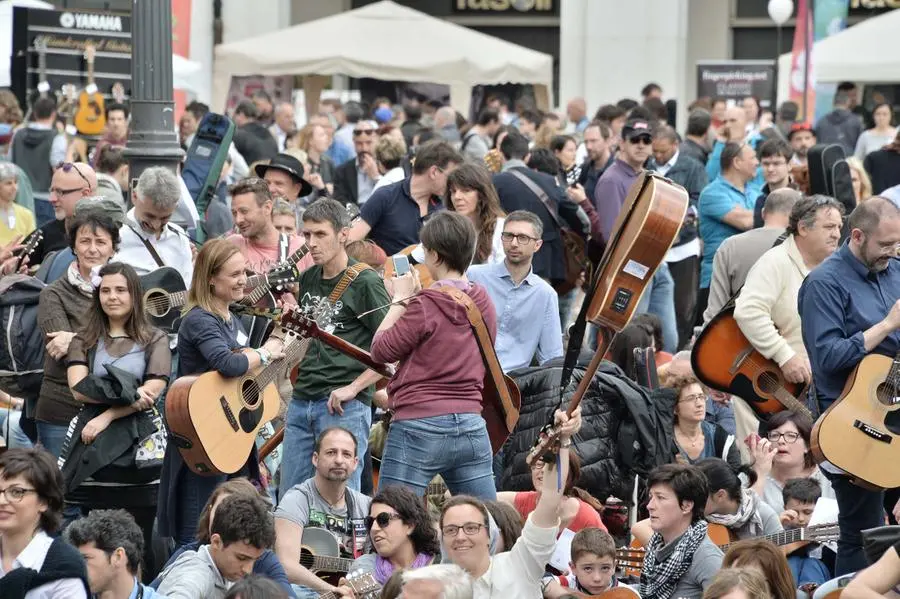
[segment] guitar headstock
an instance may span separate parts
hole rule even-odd
[[[300,272],[293,263],[281,263],[276,265],[265,274],[265,279],[268,284],[273,287],[296,282],[299,278]]]
[[[373,573],[366,573],[358,572],[349,574],[346,579],[346,583],[353,591],[356,597],[366,598],[381,590],[382,585],[376,580]]]
[[[803,530],[803,539],[819,543],[837,542],[840,532],[838,523],[827,523],[809,527]]]
[[[77,100],[78,91],[77,87],[71,83],[67,83],[62,86],[61,91],[63,96],[68,103],[73,103]]]
[[[304,242],[298,249],[287,258],[287,262],[292,265],[295,265],[301,260],[309,253],[310,249],[308,245]],[[297,271],[298,275],[299,277],[299,271]]]
[[[112,87],[111,94],[115,102],[121,104],[125,103],[126,97],[125,89],[124,85],[120,82],[116,82]]]
[[[281,325],[284,329],[295,333],[303,337],[309,337],[314,336],[319,329],[319,327],[315,320],[307,315],[300,309],[295,307],[291,309],[287,309],[281,314],[280,321]]]
[[[33,44],[34,49],[39,53],[45,53],[48,47],[47,39],[43,36],[35,37]]]

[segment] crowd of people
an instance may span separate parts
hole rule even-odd
[[[16,598],[476,597],[560,597],[620,590],[649,599],[813,596],[856,575],[843,592],[849,598],[884,593],[900,581],[898,549],[891,547],[870,568],[861,531],[880,527],[900,513],[898,494],[856,486],[848,473],[812,458],[813,420],[838,398],[854,367],[870,352],[893,356],[900,350],[900,167],[900,137],[887,102],[866,113],[852,84],[839,86],[832,112],[813,127],[796,120],[797,106],[785,102],[774,116],[750,96],[737,103],[703,97],[690,105],[686,131],[677,131],[659,85],[648,84],[637,99],[601,106],[591,119],[584,99],[571,99],[564,113],[542,112],[529,100],[492,95],[471,123],[447,106],[409,99],[401,107],[382,97],[367,105],[326,99],[299,129],[292,106],[259,91],[232,111],[236,129],[214,197],[201,212],[180,176],[164,167],[146,168],[131,189],[127,162],[128,106],[107,105],[107,131],[93,147],[61,130],[52,98],[35,100],[28,123],[17,123],[0,168],[0,292],[25,294],[0,306],[6,332],[0,418],[6,451],[0,458],[0,597]],[[608,349],[609,366],[596,375],[602,389],[569,414],[556,400],[558,380],[545,374],[562,367],[572,323],[590,292],[590,272],[610,243],[634,183],[649,171],[685,188],[690,202],[677,239],[649,281],[632,320]],[[282,407],[234,472],[202,472],[181,453],[191,443],[166,430],[167,396],[175,382],[214,372],[231,381],[270,372]],[[730,305],[740,331],[785,381],[813,388],[797,408],[763,416],[748,400],[706,387],[694,371],[689,350],[703,327]],[[633,527],[616,518],[634,483],[613,404],[627,394],[664,413],[661,456],[640,477]],[[522,420],[499,453],[483,410],[491,353],[522,390]],[[807,153],[818,143],[841,144],[849,157],[855,203],[807,193]],[[293,311],[314,320],[318,328],[370,353],[373,362],[397,366],[392,378],[280,320]],[[811,544],[785,556],[778,535],[816,523],[831,508],[837,543]],[[177,324],[158,319],[161,297],[146,292],[147,278],[165,268],[175,273]],[[530,460],[522,449],[549,417],[555,425],[558,449]],[[180,119],[180,140],[188,149],[209,107],[194,101]],[[662,389],[651,390],[641,376],[634,349],[653,348]],[[253,311],[259,277],[279,269],[294,274],[267,291]],[[571,274],[572,238],[585,245],[583,272]],[[477,312],[494,349],[485,353],[469,320]],[[4,119],[22,118],[1,94]],[[284,439],[273,453],[266,443],[279,427]],[[596,352],[599,330],[592,326],[587,343]],[[622,553],[629,536],[641,550]]]

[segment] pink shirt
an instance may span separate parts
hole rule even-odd
[[[249,240],[238,234],[232,234],[226,239],[239,248],[247,260],[249,269],[258,274],[262,274],[268,271],[278,263],[280,255],[278,242],[272,245],[265,245],[251,244]],[[303,245],[304,239],[297,235],[290,235],[287,254],[288,257]],[[312,266],[313,262],[311,255],[307,254],[297,265],[298,270],[302,271]]]

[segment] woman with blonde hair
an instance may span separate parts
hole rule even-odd
[[[295,139],[296,147],[305,152],[307,156],[306,164],[307,168],[306,178],[318,192],[322,196],[330,196],[333,192],[334,175],[336,166],[330,157],[325,154],[331,144],[331,140],[325,127],[319,124],[308,124],[296,133]]]
[[[857,204],[868,200],[873,194],[873,189],[870,177],[865,169],[861,160],[854,156],[846,158],[846,161],[851,170],[852,185]]]
[[[703,599],[770,599],[774,596],[770,592],[766,579],[758,572],[750,569],[734,568],[727,568],[719,571],[705,590],[703,594]]]
[[[754,571],[761,575],[768,581],[771,592],[767,595],[773,599],[794,599],[797,595],[791,570],[787,560],[780,548],[767,539],[748,539],[733,543],[729,548],[723,559],[722,568],[735,568]]]
[[[283,356],[281,340],[271,339],[259,350],[246,347],[248,338],[239,319],[230,313],[229,304],[243,300],[247,281],[246,259],[237,246],[224,239],[213,239],[204,244],[196,259],[192,281],[178,338],[178,376],[197,375],[216,370],[225,378],[238,377]],[[160,535],[174,538],[177,546],[183,546],[193,541],[202,508],[217,486],[226,480],[226,475],[200,476],[188,469],[174,443],[169,443],[166,450],[161,479],[158,512]],[[255,446],[245,467],[251,478],[260,479]]]

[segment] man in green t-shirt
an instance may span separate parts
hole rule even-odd
[[[371,402],[374,383],[382,377],[351,358],[313,338],[301,364],[286,418],[280,488],[282,497],[292,487],[312,477],[315,473],[311,458],[317,437],[327,428],[338,426],[351,431],[359,445],[358,455],[365,455],[371,424]],[[331,199],[320,199],[309,206],[303,214],[304,232],[314,265],[302,273],[299,282],[298,304],[305,313],[314,317],[320,328],[362,349],[369,350],[373,336],[387,312],[390,299],[380,276],[372,269],[361,270],[335,302],[328,299],[346,273],[357,262],[348,257],[345,249],[349,228],[347,211],[339,202]],[[363,464],[362,460],[348,481],[350,488],[360,491]],[[358,316],[374,309],[372,313]]]

